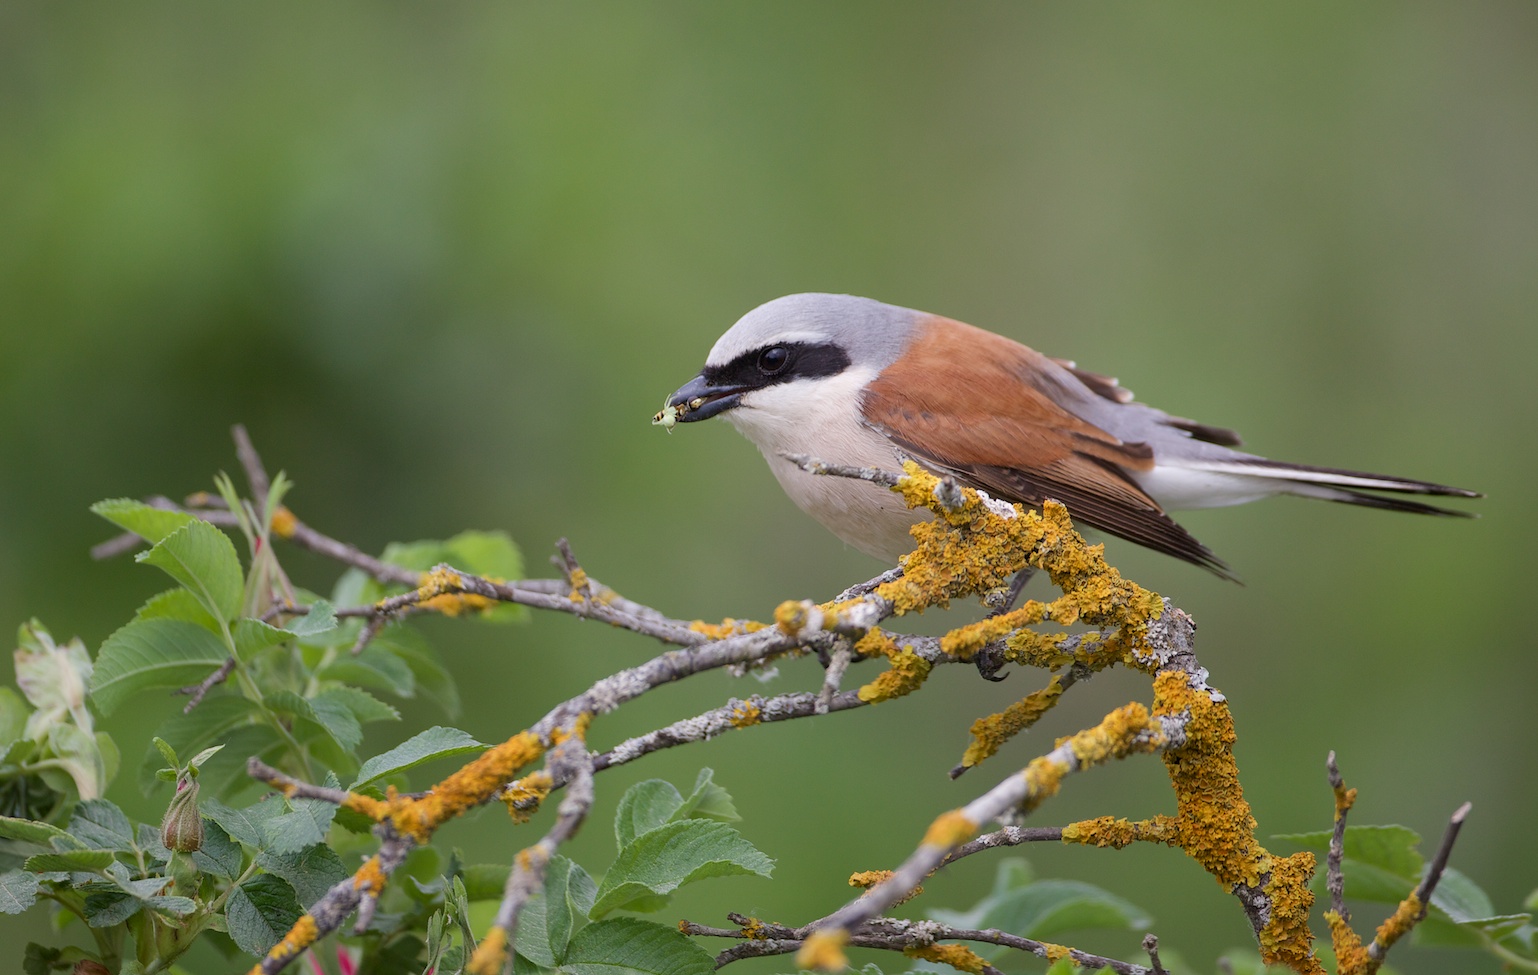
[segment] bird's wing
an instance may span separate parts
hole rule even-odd
[[[1163,511],[1137,484],[1130,472],[1151,470],[1154,454],[1146,443],[1127,443],[1063,408],[1061,382],[1074,380],[1067,370],[1041,354],[1001,336],[945,318],[928,318],[902,357],[865,388],[861,403],[864,420],[921,463],[1007,500],[1034,506],[1049,498],[1063,502],[1076,520],[1227,576],[1226,566]]]

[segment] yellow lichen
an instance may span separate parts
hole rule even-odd
[[[553,777],[546,771],[541,770],[533,773],[509,785],[501,794],[501,800],[505,804],[512,822],[519,824],[528,823],[553,788]]]
[[[1399,905],[1393,914],[1380,925],[1375,934],[1374,943],[1379,950],[1380,955],[1411,930],[1424,915],[1424,908],[1419,899],[1416,892],[1412,891]]]
[[[1042,957],[1053,963],[1064,958],[1070,958],[1074,949],[1058,944],[1042,942],[1043,951]]]
[[[1175,832],[1175,822],[1171,817],[1157,816],[1150,819],[1136,822],[1112,816],[1106,816],[1072,823],[1063,828],[1062,842],[1108,848],[1120,849],[1138,841],[1170,844]]]
[[[472,975],[498,975],[505,969],[508,959],[507,931],[501,927],[494,925],[476,947],[465,970]]]
[[[270,962],[285,964],[313,944],[320,935],[314,917],[307,913],[301,916],[284,936],[267,954],[263,963],[259,963],[251,969],[252,975],[259,975],[262,971],[265,963]]]
[[[890,878],[894,873],[889,870],[872,870],[853,873],[848,879],[848,886],[864,889],[868,889]]]
[[[569,599],[573,602],[582,602],[586,600],[590,585],[589,578],[584,570],[578,566],[570,570],[569,581],[570,588]]]
[[[388,815],[388,805],[372,797],[356,793],[349,793],[342,804],[343,808],[357,812],[377,822]]]
[[[387,879],[376,855],[367,859],[354,874],[353,881],[353,888],[368,895],[377,897],[383,890]]]
[[[860,700],[873,705],[908,694],[920,688],[931,672],[931,663],[911,651],[900,647],[888,636],[878,628],[872,628],[855,645],[855,651],[867,657],[886,656],[891,667],[871,682],[859,688],[857,694]]]
[[[1352,807],[1357,797],[1357,790],[1353,788],[1345,788],[1343,782],[1342,785],[1334,787],[1335,813],[1335,820],[1339,821]]]
[[[776,624],[781,631],[790,636],[797,636],[810,623],[810,604],[805,601],[787,600],[778,605],[774,613],[774,619]]]
[[[1001,746],[1015,735],[1033,725],[1056,704],[1062,692],[1061,676],[1054,676],[1046,687],[1034,692],[1000,712],[976,720],[969,730],[973,740],[964,753],[961,764],[965,767],[972,767],[996,753]]]
[[[926,832],[923,841],[925,845],[942,847],[948,849],[967,841],[976,834],[978,827],[962,810],[957,809],[942,814],[934,820]]]
[[[1313,903],[1313,894],[1307,885],[1314,872],[1315,860],[1312,853],[1300,852],[1287,857],[1272,857],[1270,875],[1263,888],[1270,901],[1270,918],[1258,935],[1262,958],[1269,965],[1281,965],[1300,973],[1323,973],[1323,967],[1313,953],[1309,920]]]
[[[1336,957],[1338,975],[1367,975],[1371,970],[1371,959],[1359,936],[1339,913],[1331,909],[1323,914],[1330,931],[1333,951]]]
[[[719,625],[707,623],[702,620],[693,620],[689,625],[690,630],[704,635],[713,640],[718,640],[737,635],[759,631],[765,628],[765,624],[751,620],[741,620],[730,618],[724,618]]]
[[[796,956],[796,963],[800,968],[824,971],[839,971],[847,965],[847,959],[843,949],[849,938],[847,932],[840,930],[819,930],[811,933],[804,941]]]
[[[745,923],[741,925],[740,930],[744,937],[749,940],[768,940],[768,934],[762,921],[755,917],[749,917]]]
[[[734,701],[732,705],[729,720],[732,726],[736,728],[743,728],[755,725],[761,721],[762,717],[760,708],[751,701]]]
[[[543,754],[546,747],[537,735],[525,731],[485,751],[437,785],[425,796],[413,799],[393,796],[389,801],[391,823],[398,831],[423,843],[438,826],[489,797],[520,770]]]
[[[947,965],[959,971],[970,973],[982,973],[986,966],[986,961],[966,946],[957,944],[931,944],[905,948],[903,953],[909,957]]]
[[[291,538],[297,530],[298,520],[292,512],[284,506],[279,506],[273,511],[270,523],[270,531],[279,538]]]

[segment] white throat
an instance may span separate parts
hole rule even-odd
[[[859,394],[876,375],[872,369],[848,368],[836,376],[778,384],[746,393],[738,406],[723,416],[759,448],[788,497],[799,507],[847,543],[862,552],[893,565],[913,547],[907,528],[929,517],[928,511],[909,511],[899,496],[870,482],[805,473],[782,454],[805,454],[827,463],[900,470],[897,450],[885,437],[861,423]]]

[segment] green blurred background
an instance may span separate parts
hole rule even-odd
[[[1333,747],[1360,795],[1356,822],[1404,822],[1433,840],[1459,801],[1475,804],[1454,861],[1511,912],[1538,882],[1538,725],[1532,608],[1538,420],[1531,390],[1538,346],[1538,5],[1513,3],[1046,4],[118,5],[6,4],[0,15],[0,622],[36,617],[94,647],[162,582],[128,560],[92,564],[85,549],[110,533],[85,507],[100,497],[195,491],[235,465],[227,427],[246,422],[269,463],[297,481],[292,506],[315,526],[367,548],[474,527],[510,530],[537,571],[561,534],[597,578],[679,617],[766,616],[782,598],[823,597],[880,569],[792,509],[749,444],[721,423],[660,432],[647,420],[735,318],[767,298],[804,289],[855,292],[968,320],[1120,378],[1149,403],[1243,431],[1250,447],[1280,458],[1424,477],[1488,491],[1479,522],[1420,519],[1287,499],[1182,518],[1246,579],[1244,588],[1113,540],[1111,561],[1196,615],[1202,659],[1234,705],[1243,777],[1263,836],[1329,825],[1323,757]],[[798,924],[843,902],[847,873],[900,861],[930,820],[1117,703],[1148,696],[1145,682],[1111,674],[1071,694],[1046,725],[958,784],[945,778],[972,718],[1038,686],[1030,672],[993,687],[954,667],[920,695],[871,710],[732,735],[601,776],[599,810],[572,850],[596,872],[613,850],[606,822],[624,785],[659,774],[685,786],[704,763],[737,795],[747,835],[781,862],[775,880],[714,881],[679,899],[674,915],[717,924],[730,908]],[[655,653],[651,642],[562,615],[510,630],[448,621],[428,627],[465,691],[464,728],[486,741],[503,738],[592,680]],[[1098,882],[1152,910],[1164,942],[1200,965],[1251,938],[1235,902],[1176,851],[1028,849],[1039,873]],[[1171,810],[1160,765],[1138,760],[1073,780],[1036,822]],[[764,687],[716,673],[661,692],[594,726],[600,746]],[[503,859],[532,837],[488,812],[443,834],[476,858]],[[930,884],[929,904],[960,908],[988,887],[995,863],[978,856]],[[177,702],[150,700],[108,722],[130,758]],[[1429,950],[1400,949],[1402,971],[1493,970]],[[442,716],[415,704],[364,746],[382,748]],[[300,582],[329,587],[331,567],[298,551],[285,559]],[[815,663],[791,663],[769,692],[816,686]],[[125,773],[111,796],[142,816],[159,816]],[[1086,936],[1080,946],[1135,957],[1134,939]],[[37,926],[7,922],[0,932],[8,957]],[[957,607],[929,629],[976,615]]]

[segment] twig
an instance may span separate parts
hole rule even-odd
[[[958,846],[940,862],[939,867],[947,866],[963,858],[986,850],[1035,842],[1062,842],[1063,827],[1030,827],[1006,826]]]
[[[270,481],[259,456],[243,424],[235,424],[230,431],[235,443],[237,455],[245,471],[250,488],[253,502],[258,505],[265,505],[270,491]]]
[[[1347,790],[1337,764],[1335,751],[1331,750],[1327,757],[1328,780],[1335,797],[1335,809],[1332,833],[1327,856],[1327,867],[1326,882],[1331,901],[1332,910],[1346,922],[1350,922],[1351,916],[1344,900],[1343,845],[1347,814],[1355,798],[1356,790]]]
[[[197,684],[185,686],[178,689],[176,693],[191,695],[190,699],[183,709],[183,714],[189,714],[197,707],[212,688],[225,681],[233,671],[236,664],[236,659],[232,655],[222,663],[212,673]]]
[[[882,917],[872,919],[850,933],[848,944],[857,947],[903,952],[927,947],[939,941],[969,941],[1013,948],[1047,959],[1065,955],[1086,970],[1093,971],[1107,968],[1121,975],[1155,975],[1154,970],[1144,966],[1011,934],[995,929],[974,929],[960,928],[931,921],[915,921]],[[684,921],[678,926],[687,935],[739,939],[742,943],[716,955],[717,968],[748,958],[787,954],[798,950],[816,930],[812,925],[793,928],[732,914],[732,921],[751,927],[752,936],[742,929],[713,928]]]
[[[316,799],[332,803],[340,806],[346,802],[350,795],[349,791],[310,784],[294,778],[282,772],[253,756],[247,760],[247,775],[283,792],[291,798],[303,798]]]
[[[1170,975],[1162,966],[1158,952],[1159,939],[1153,933],[1149,933],[1144,938],[1141,943],[1151,962],[1153,975]]]

